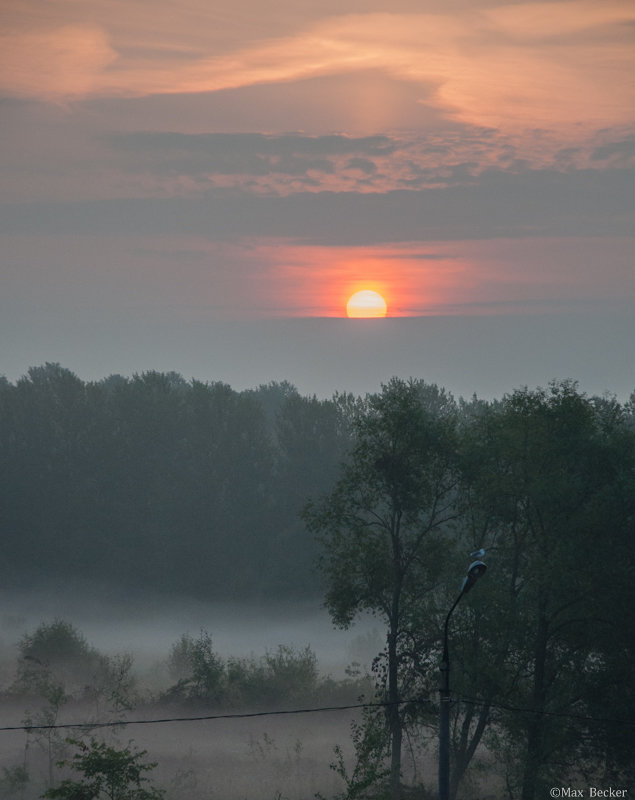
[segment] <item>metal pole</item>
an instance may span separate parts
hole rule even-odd
[[[439,800],[449,800],[450,792],[450,707],[451,703],[450,692],[450,667],[448,641],[448,626],[451,615],[464,594],[463,589],[455,601],[446,618],[444,628],[443,656],[440,666],[441,681],[440,686],[440,717],[439,740],[439,773],[438,778]]]
[[[443,646],[443,657],[440,666],[441,679],[440,692],[439,760],[439,800],[450,800],[450,707],[451,703],[450,690],[450,666],[448,642],[448,628],[451,615],[465,593],[469,592],[479,578],[485,573],[487,567],[482,561],[477,560],[470,565],[458,596],[448,613],[445,620]],[[471,554],[473,556],[483,556],[486,552],[481,549]]]

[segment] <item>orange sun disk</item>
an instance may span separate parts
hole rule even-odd
[[[346,306],[347,316],[350,318],[378,318],[385,317],[387,312],[387,305],[385,300],[378,292],[371,290],[362,290],[353,294],[349,299]]]

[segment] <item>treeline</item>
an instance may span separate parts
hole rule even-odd
[[[247,657],[223,656],[214,649],[212,634],[202,629],[196,636],[185,632],[145,675],[135,668],[134,657],[127,653],[107,655],[90,644],[78,628],[63,619],[42,623],[33,631],[22,636],[17,645],[18,658],[10,672],[13,678],[0,687],[0,703],[23,702],[36,711],[26,711],[25,727],[61,723],[65,710],[76,709],[76,719],[86,719],[86,728],[115,720],[125,724],[127,712],[137,709],[150,716],[170,708],[179,713],[187,711],[241,710],[256,711],[289,709],[336,702],[358,702],[360,694],[373,695],[371,677],[357,666],[347,668],[347,677],[338,680],[320,673],[316,656],[310,645],[302,648],[281,644],[261,655],[252,654]],[[59,736],[62,741],[64,732],[60,728]]]
[[[348,440],[347,425],[353,398],[343,395],[327,401],[301,396],[289,383],[275,383],[238,393],[225,384],[188,381],[176,373],[146,372],[128,379],[115,374],[101,381],[87,383],[56,363],[33,368],[14,384],[0,379],[0,533],[3,544],[0,574],[4,587],[42,581],[95,580],[131,588],[183,593],[209,599],[314,596],[320,591],[314,568],[316,549],[297,514],[308,496],[326,490],[333,481]]]
[[[457,608],[450,625],[452,798],[468,797],[469,782],[478,782],[477,755],[488,752],[510,798],[537,800],[557,785],[625,786],[635,780],[632,755],[635,749],[635,627],[629,623],[635,598],[635,396],[624,404],[611,397],[587,397],[569,380],[541,389],[519,389],[493,401],[457,401],[441,388],[418,380],[393,380],[365,399],[344,395],[325,401],[303,397],[289,384],[272,384],[239,394],[226,385],[188,382],[176,374],[150,373],[86,384],[58,365],[48,364],[1,388],[3,579],[93,577],[131,586],[191,593],[204,597],[289,597],[303,593],[323,596],[334,623],[344,627],[368,611],[385,625],[386,647],[373,662],[374,689],[385,706],[369,710],[352,731],[357,760],[352,773],[342,761],[337,768],[347,787],[343,797],[403,797],[429,780],[418,769],[438,721],[438,677],[447,622],[472,552],[486,550],[488,574]],[[181,700],[200,700],[200,685],[206,693],[244,691],[258,670],[218,662],[204,640],[184,640],[174,654],[204,666],[203,684],[191,669],[185,683],[173,685]]]

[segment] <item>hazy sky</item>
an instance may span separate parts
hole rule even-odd
[[[206,380],[225,380],[238,389],[285,377],[307,392],[372,391],[392,375],[425,377],[458,393],[490,395],[560,377],[580,379],[583,390],[627,394],[635,388],[635,3],[631,0],[552,0],[540,3],[487,0],[271,0],[3,0],[0,16],[0,373],[14,380],[31,365],[57,360],[87,378],[151,369],[174,370]],[[389,320],[343,320],[347,298],[358,289],[376,289],[387,299]]]

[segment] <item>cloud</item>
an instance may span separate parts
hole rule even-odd
[[[352,137],[341,135],[308,136],[304,135],[270,135],[258,133],[222,133],[188,134],[176,132],[149,132],[114,134],[108,138],[115,147],[139,153],[151,150],[157,150],[163,153],[177,152],[200,153],[215,156],[219,155],[224,157],[257,153],[272,156],[295,155],[345,155],[349,154],[384,155],[392,153],[396,148],[395,142],[387,136],[381,135],[362,137]]]
[[[234,241],[211,241],[204,233],[181,235],[170,230],[149,236],[144,232],[113,238],[109,232],[67,237],[57,235],[8,238],[3,251],[3,289],[1,318],[19,319],[23,311],[35,320],[52,311],[68,320],[109,314],[114,321],[124,318],[199,320],[287,316],[343,316],[347,299],[357,290],[371,288],[381,292],[389,304],[390,315],[453,314],[541,313],[547,310],[631,310],[635,295],[635,276],[632,270],[632,242],[627,238],[607,241],[601,238],[541,238],[381,243],[357,246],[304,244],[285,238],[255,237]]]
[[[591,159],[595,161],[610,161],[615,166],[621,166],[632,165],[635,161],[635,137],[620,141],[610,142],[595,149],[591,154]]]
[[[563,126],[585,123],[596,127],[620,124],[632,118],[635,51],[633,44],[635,6],[616,0],[569,0],[565,2],[525,3],[479,8],[476,4],[453,10],[430,3],[425,13],[380,12],[332,14],[318,20],[314,7],[274,33],[276,17],[265,26],[266,38],[256,35],[248,20],[241,41],[237,16],[226,6],[226,20],[219,8],[211,20],[198,5],[178,23],[178,31],[171,37],[163,14],[158,24],[141,14],[135,3],[124,35],[115,21],[78,26],[71,20],[53,29],[10,36],[5,54],[2,86],[7,93],[41,96],[146,96],[150,94],[204,93],[375,70],[398,81],[421,86],[422,100],[461,122],[504,129]],[[43,53],[51,69],[47,72],[38,53]],[[209,24],[207,39],[200,24]],[[150,32],[144,32],[143,21],[149,24]]]
[[[304,191],[361,192],[384,192],[405,188],[415,190],[471,185],[487,171],[505,171],[514,174],[551,169],[563,172],[601,166],[595,154],[615,145],[621,153],[622,143],[611,144],[608,131],[564,152],[559,139],[540,133],[517,141],[491,129],[466,130],[450,129],[418,135],[381,135],[361,137],[338,135],[309,136],[301,134],[220,133],[190,134],[175,132],[138,132],[109,135],[105,140],[120,161],[118,167],[129,176],[135,174],[156,180],[154,195],[182,193],[185,188],[179,177],[191,179],[190,193],[202,194],[223,187],[263,194],[286,195]]]
[[[87,24],[70,24],[48,30],[8,31],[0,36],[0,84],[10,95],[54,99],[67,99],[75,97],[84,97],[102,86],[104,72],[117,58],[117,53],[111,46],[107,32],[98,26]]]
[[[377,172],[377,168],[376,164],[368,159],[357,157],[355,157],[346,162],[346,169],[358,170],[368,175],[372,175]]]
[[[180,198],[119,198],[89,202],[4,204],[0,216],[0,230],[9,233],[111,234],[120,235],[170,233],[181,235],[199,235],[225,240],[254,236],[285,237],[329,245],[358,245],[382,242],[479,239],[507,237],[564,236],[630,236],[635,228],[635,170],[581,170],[563,173],[546,170],[529,170],[516,174],[492,169],[485,172],[468,185],[380,193],[326,192],[298,192],[289,196],[260,196],[237,191],[211,190],[204,197]]]
[[[225,185],[242,186],[257,190],[252,179],[267,176],[276,176],[276,180],[263,183],[260,189],[266,191],[298,190],[294,179],[307,178],[316,190],[324,188],[324,178],[342,170],[362,171],[368,175],[378,170],[368,156],[387,158],[396,150],[398,144],[386,136],[350,137],[339,135],[312,136],[294,135],[268,135],[256,133],[215,134],[185,134],[174,132],[139,132],[111,135],[107,141],[126,161],[128,171],[146,171],[156,175],[186,175],[219,185],[230,175],[233,179]],[[354,154],[356,159],[346,158]]]
[[[66,108],[31,101],[5,100],[2,109],[4,138],[0,159],[0,173],[5,195],[14,199],[87,200],[111,197],[204,197],[223,188],[265,195],[285,195],[309,191],[383,193],[399,189],[421,190],[474,184],[485,171],[493,169],[520,175],[524,172],[554,170],[561,172],[626,166],[628,131],[622,128],[578,138],[565,149],[561,137],[551,133],[527,132],[522,136],[509,136],[499,131],[452,125],[426,127],[422,130],[370,136],[294,133],[200,132],[202,110],[214,119],[226,109],[214,105],[214,95],[184,104],[163,97],[150,100],[103,100]],[[241,108],[245,100],[242,89],[234,99],[236,108]],[[616,153],[598,160],[597,155]],[[259,122],[257,112],[251,122]],[[176,123],[184,129],[173,130]]]

